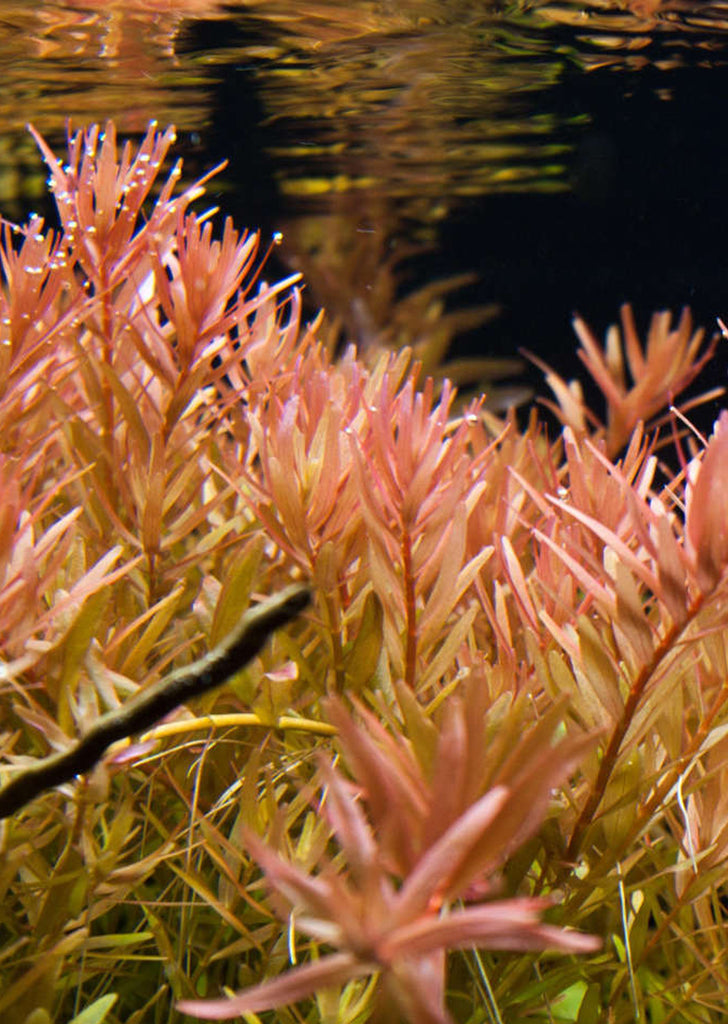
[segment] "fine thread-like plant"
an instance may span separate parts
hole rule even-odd
[[[196,212],[203,183],[178,191],[178,164],[159,182],[174,135],[152,126],[137,148],[118,145],[112,125],[71,134],[65,164],[36,136],[49,168],[60,224],[4,225],[0,242],[0,808],[9,803],[0,830],[0,1017],[11,1024],[142,1024],[197,1017],[339,1024],[376,1020],[473,1024],[538,1020],[579,1024],[721,1020],[728,977],[724,893],[728,852],[724,782],[728,709],[728,413],[721,413],[711,439],[677,452],[675,472],[657,460],[665,438],[646,429],[716,352],[683,316],[676,330],[658,313],[642,347],[630,312],[602,346],[579,321],[580,356],[605,397],[604,422],[586,408],[579,387],[548,372],[563,428],[553,437],[533,410],[524,425],[496,418],[479,400],[459,410],[452,386],[421,379],[408,351],[384,354],[370,367],[350,347],[334,360],[316,322],[301,326],[297,279],[265,284],[255,235],[239,234],[228,219],[217,236],[214,210]],[[279,592],[298,595],[270,642],[226,664],[227,685],[209,690],[200,671]],[[168,718],[157,726],[134,710],[151,705]],[[176,679],[190,682],[179,706]]]

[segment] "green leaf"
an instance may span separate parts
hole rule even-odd
[[[73,733],[73,718],[70,708],[70,697],[80,672],[82,662],[87,652],[92,639],[96,636],[100,622],[108,604],[110,595],[108,590],[101,590],[86,599],[64,640],[62,647],[62,673],[59,688],[59,701],[58,718],[60,726],[67,732]]]
[[[588,986],[580,1006],[576,1024],[599,1024],[603,1019],[601,1000],[601,993],[599,984],[593,983]]]
[[[570,1022],[576,1022],[583,1000],[586,988],[586,984],[582,979],[572,984],[553,1001],[553,1007],[558,1014],[559,1021]]]
[[[376,670],[381,654],[383,642],[383,605],[374,591],[370,591],[366,598],[360,625],[356,638],[345,650],[344,659],[345,678],[347,690],[356,694],[370,681]]]
[[[629,831],[636,816],[641,788],[644,784],[644,760],[638,747],[629,752],[612,771],[605,793],[604,801],[608,809],[602,818],[602,825],[609,847],[616,847]]]
[[[397,700],[404,719],[407,735],[425,777],[430,779],[436,754],[438,738],[438,729],[426,713],[414,694],[404,683],[399,682],[394,684]]]
[[[84,947],[86,950],[101,949],[117,950],[123,948],[132,947],[153,940],[154,937],[152,931],[140,931],[129,933],[110,933],[89,937]]]
[[[165,629],[179,607],[185,591],[185,582],[181,582],[174,587],[172,591],[159,601],[149,611],[150,620],[140,638],[135,641],[128,655],[121,666],[120,673],[133,678],[146,662],[150,652]]]
[[[37,1007],[27,1016],[23,1022],[23,1024],[52,1024],[52,1020],[50,1014],[45,1008]]]
[[[250,597],[255,581],[259,576],[259,569],[266,541],[264,534],[256,534],[243,548],[231,565],[224,579],[215,608],[210,634],[210,643],[213,647],[226,637],[239,622],[250,602]]]
[[[109,1012],[117,1000],[118,996],[114,993],[110,993],[99,998],[69,1021],[68,1024],[101,1024],[106,1018]]]
[[[430,661],[422,678],[416,681],[416,688],[418,692],[424,692],[431,685],[441,679],[451,665],[461,645],[465,640],[478,611],[477,605],[472,604],[455,623],[447,637]]]
[[[620,691],[620,678],[611,653],[606,646],[604,639],[586,616],[579,616],[578,629],[581,665],[574,665],[579,687],[580,697],[592,707],[597,715],[597,723],[601,726],[612,726],[619,720],[623,710],[623,701]]]

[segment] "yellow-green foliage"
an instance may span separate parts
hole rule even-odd
[[[56,234],[37,219],[3,231],[0,307],[0,696],[2,780],[75,741],[98,716],[225,638],[251,603],[295,580],[311,584],[313,606],[224,687],[176,713],[150,733],[114,747],[93,773],[39,797],[3,823],[0,835],[0,1019],[9,1024],[135,1024],[182,1019],[181,1009],[219,1018],[226,1007],[198,1000],[271,980],[234,1006],[250,1020],[364,1022],[374,1011],[415,1021],[707,1022],[721,1019],[728,984],[723,896],[728,838],[726,707],[728,700],[728,413],[680,473],[661,468],[639,422],[662,411],[710,356],[685,314],[674,331],[666,314],[655,317],[644,349],[628,311],[603,348],[581,323],[582,359],[606,397],[605,426],[585,408],[579,389],[549,373],[564,431],[551,441],[534,413],[525,430],[496,420],[477,402],[455,417],[452,388],[419,380],[407,352],[385,356],[370,370],[350,351],[333,363],[314,325],[303,327],[294,278],[271,287],[260,280],[257,238],[190,212],[201,185],[175,195],[178,168],[152,190],[174,135],[151,128],[139,149],[118,151],[112,125],[72,136],[65,165],[40,140],[61,220]]]

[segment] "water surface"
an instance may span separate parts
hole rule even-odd
[[[214,189],[214,200],[248,226],[285,232],[284,261],[306,272],[311,308],[324,304],[334,317],[338,336],[367,344],[429,341],[440,353],[457,333],[454,353],[509,356],[522,344],[573,367],[569,314],[577,308],[602,331],[624,300],[633,300],[643,323],[652,309],[692,304],[701,323],[728,314],[726,279],[726,145],[722,114],[728,91],[726,64],[728,6],[652,0],[491,4],[446,0],[396,3],[266,0],[220,4],[209,0],[42,3],[0,2],[0,125],[0,202],[12,217],[40,204],[46,178],[23,126],[30,120],[59,146],[69,117],[76,126],[113,117],[122,133],[140,133],[150,119],[176,124],[191,174],[227,156],[231,164]]]

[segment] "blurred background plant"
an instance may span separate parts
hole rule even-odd
[[[352,1022],[379,1019],[482,1021],[715,1021],[722,1015],[726,988],[724,748],[728,670],[726,413],[708,442],[694,445],[665,484],[657,484],[655,441],[641,426],[689,383],[711,351],[684,318],[674,334],[662,313],[643,347],[628,314],[605,348],[580,324],[581,356],[605,396],[604,425],[588,413],[578,387],[550,375],[563,428],[551,438],[534,411],[523,430],[474,402],[456,413],[453,387],[420,378],[409,351],[383,353],[368,365],[349,347],[335,357],[320,319],[302,326],[297,275],[271,286],[263,281],[258,239],[195,209],[203,183],[176,193],[177,164],[158,182],[175,134],[151,127],[138,148],[118,148],[112,124],[71,135],[64,163],[36,136],[49,168],[60,226],[5,224],[0,250],[5,285],[0,296],[0,609],[3,778],[71,745],[99,715],[220,641],[255,599],[301,579],[312,587],[312,608],[221,689],[111,752],[93,774],[45,794],[3,823],[0,839],[0,1014],[11,1024],[168,1021],[182,1017],[175,1004],[212,1018],[244,1012],[249,1020]],[[221,1005],[218,996],[254,985],[257,990]]]

